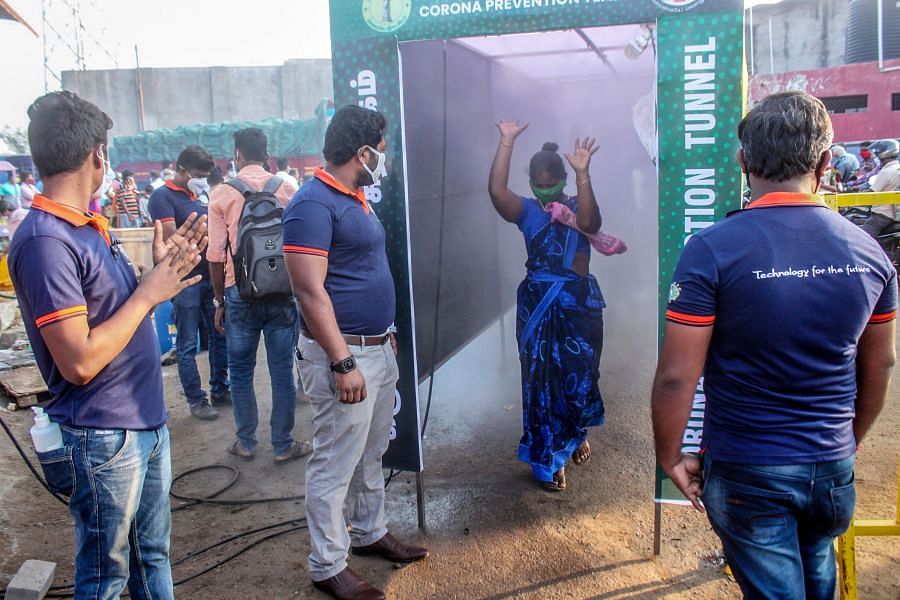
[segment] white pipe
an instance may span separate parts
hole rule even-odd
[[[750,71],[750,75],[754,75],[755,73],[754,39],[753,20],[753,5],[751,4],[749,8],[749,37]]]
[[[884,54],[883,11],[883,0],[877,0],[877,17],[878,39],[878,63],[879,71],[883,73],[900,70],[900,66],[898,66],[887,68],[884,67]]]
[[[768,21],[769,39],[769,43],[770,69],[770,73],[775,74],[774,65],[774,55],[773,38],[772,21],[772,17],[770,16]]]

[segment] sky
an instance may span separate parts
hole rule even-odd
[[[331,53],[327,0],[252,0],[253,10],[234,11],[222,8],[240,4],[215,0],[155,0],[151,2],[135,0],[80,0],[85,28],[94,34],[83,39],[87,69],[108,69],[117,67],[112,57],[117,58],[119,68],[135,68],[134,46],[138,45],[141,67],[246,66],[279,65],[292,58],[329,58]],[[0,125],[27,126],[26,110],[30,102],[44,92],[43,50],[42,40],[17,23],[0,19],[0,51],[4,64],[12,66],[15,79],[9,80],[0,93]],[[10,0],[10,4],[41,34],[41,0]],[[55,0],[50,4],[62,7],[62,0]],[[54,52],[64,58],[72,53]]]
[[[155,0],[151,2],[135,0],[80,0],[85,29],[92,33],[83,40],[87,69],[103,69],[118,68],[135,68],[134,46],[138,45],[141,67],[236,66],[279,65],[292,58],[330,58],[328,0],[251,0],[252,9],[237,11],[222,8],[239,4],[217,0]],[[31,102],[44,91],[43,42],[16,22],[0,20],[0,51],[4,64],[13,66],[14,80],[8,80],[0,93],[0,126],[26,127],[27,123],[26,109]],[[11,0],[10,4],[41,34],[41,0]],[[748,0],[747,4],[770,4],[781,0]],[[48,4],[62,9],[64,0],[54,0]],[[70,53],[57,50],[52,55],[64,58]]]

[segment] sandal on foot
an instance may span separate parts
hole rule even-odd
[[[592,455],[590,445],[586,439],[573,454],[572,459],[573,463],[578,466],[582,466],[590,461]]]
[[[544,486],[547,490],[561,492],[566,490],[566,485],[565,468],[562,468],[553,475],[553,481],[549,482],[543,482]]]

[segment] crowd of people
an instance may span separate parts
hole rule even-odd
[[[886,139],[873,142],[866,141],[859,144],[858,154],[851,153],[841,144],[832,145],[832,159],[822,178],[822,190],[834,193],[874,191],[893,191],[900,182],[893,173],[897,169],[891,165],[896,162],[900,143],[895,139]],[[888,177],[878,175],[884,170]]]
[[[149,209],[150,197],[158,190],[178,176],[177,161],[163,160],[161,170],[152,170],[145,174],[145,184],[140,188],[138,181],[138,174],[128,169],[115,173],[115,177],[108,191],[100,198],[91,202],[91,210],[106,217],[114,228],[152,227],[153,219]],[[291,167],[288,159],[280,158],[277,162],[278,168],[277,175],[298,189],[302,180],[299,170]],[[207,177],[210,188],[235,177],[234,164],[229,162],[226,171],[214,163]],[[208,204],[211,190],[204,190],[197,196],[204,204]],[[265,171],[270,172],[269,160],[264,163]]]
[[[849,153],[844,146],[836,145],[832,147],[832,158],[821,179],[822,192],[839,193],[884,192],[900,191],[900,142],[895,139],[886,139],[875,142],[865,142],[860,145],[859,156]],[[896,204],[887,203],[853,207],[841,210],[867,233],[878,241],[889,255],[896,255],[894,234],[900,231],[900,222]]]
[[[268,173],[267,138],[253,127],[234,133],[233,173],[221,174],[206,149],[190,145],[156,178],[143,209],[131,174],[124,172],[114,197],[108,194],[118,177],[109,164],[106,135],[113,123],[101,109],[67,91],[43,95],[28,109],[30,146],[45,183],[11,241],[10,268],[37,363],[52,395],[45,412],[62,427],[64,447],[37,454],[50,488],[68,498],[76,539],[75,598],[117,598],[126,587],[133,598],[173,598],[169,552],[171,463],[158,347],[149,314],[157,304],[172,299],[178,331],[178,374],[192,416],[216,419],[216,405],[232,403],[236,436],[224,450],[246,461],[258,458],[258,407],[254,377],[258,345],[263,337],[271,392],[271,460],[280,465],[306,456],[305,505],[311,545],[308,567],[313,586],[339,599],[378,600],[385,594],[349,569],[349,554],[378,556],[400,564],[425,559],[429,550],[399,541],[387,530],[381,460],[388,446],[398,378],[395,286],[386,252],[386,232],[363,190],[386,176],[387,122],[381,113],[350,105],[337,111],[324,134],[324,166],[299,187],[281,161],[276,174]],[[738,126],[739,165],[749,181],[751,203],[737,214],[690,237],[677,264],[666,313],[665,333],[650,401],[658,464],[692,503],[707,514],[745,597],[832,599],[835,586],[834,538],[848,528],[855,507],[854,455],[884,404],[895,360],[896,270],[871,237],[826,207],[817,194],[833,155],[831,123],[822,102],[800,91],[775,94],[754,107]],[[516,141],[528,124],[503,120],[486,193],[501,218],[519,226],[529,257],[516,300],[524,429],[518,453],[540,485],[556,494],[566,489],[566,466],[583,465],[592,457],[586,431],[606,419],[598,381],[605,301],[590,268],[591,248],[603,252],[602,217],[589,172],[597,141],[583,137],[564,156],[549,142],[528,161],[531,195],[507,187]],[[95,202],[113,197],[126,215],[154,227],[153,267],[138,278]],[[700,377],[707,395],[702,456],[681,452]],[[313,412],[313,440],[294,440],[295,364]],[[197,334],[203,325],[209,336],[210,388],[204,391],[196,364]],[[577,194],[565,194],[570,169]]]

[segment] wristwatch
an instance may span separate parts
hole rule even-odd
[[[331,371],[342,374],[348,374],[357,368],[357,364],[355,359],[352,355],[338,362],[331,363],[330,367]]]
[[[225,305],[224,297],[221,301],[214,297],[212,300],[213,305],[215,308],[224,307]]]

